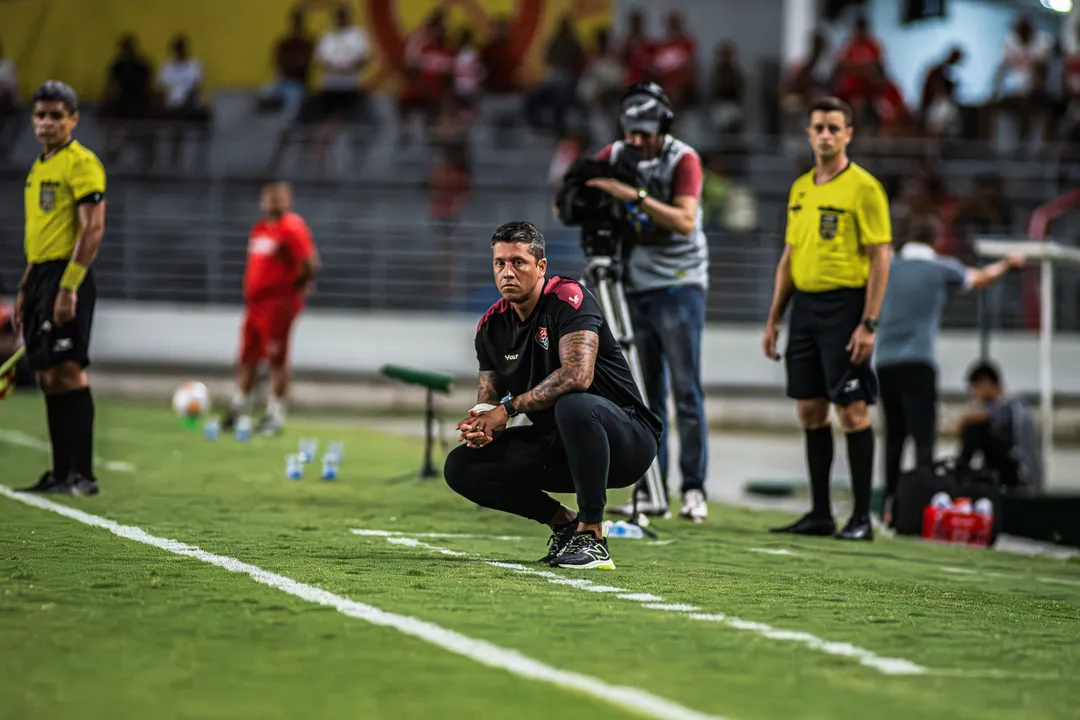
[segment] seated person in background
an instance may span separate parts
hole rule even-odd
[[[1038,436],[1032,415],[1021,399],[1004,393],[999,370],[990,362],[980,362],[969,371],[968,380],[970,392],[978,407],[968,411],[960,420],[961,447],[956,468],[962,472],[969,469],[974,456],[981,453],[983,471],[993,474],[1006,493],[1030,495],[1041,492],[1043,485],[1043,460]]]

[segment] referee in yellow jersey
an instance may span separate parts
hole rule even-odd
[[[877,399],[877,381],[870,364],[879,312],[887,285],[890,259],[891,226],[887,196],[878,180],[848,158],[846,150],[853,132],[850,107],[835,98],[825,98],[810,108],[808,133],[816,166],[793,183],[789,197],[785,248],[777,269],[773,299],[763,340],[763,350],[768,357],[777,361],[778,326],[790,301],[791,311],[785,361],[788,396],[797,400],[799,418],[804,430],[812,499],[812,511],[794,523],[772,531],[829,536],[852,540],[873,540],[869,509],[874,459],[874,438],[867,407]],[[837,417],[845,434],[855,508],[848,524],[837,533],[830,505],[830,473],[834,455],[833,436],[829,421],[830,404],[835,405]]]
[[[40,86],[31,98],[33,127],[42,148],[25,181],[25,251],[28,263],[19,287],[15,309],[16,331],[22,333],[29,361],[45,396],[53,465],[29,491],[82,495],[99,493],[93,470],[94,405],[85,369],[89,363],[88,352],[96,292],[90,266],[97,254],[105,226],[106,172],[96,155],[71,137],[79,118],[77,97],[71,87],[53,79]]]

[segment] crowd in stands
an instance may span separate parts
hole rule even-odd
[[[753,225],[752,212],[740,198],[724,156],[747,128],[747,81],[734,40],[701,50],[679,11],[630,10],[624,35],[616,36],[606,26],[584,35],[570,14],[546,41],[539,76],[521,61],[507,17],[489,17],[474,0],[442,0],[406,39],[402,65],[377,61],[370,36],[346,4],[332,11],[332,26],[319,37],[309,30],[307,11],[298,8],[286,20],[286,29],[271,50],[273,78],[256,93],[255,110],[280,119],[279,141],[267,145],[268,171],[275,171],[291,148],[320,171],[339,132],[352,125],[378,122],[371,100],[376,88],[394,98],[396,142],[403,148],[415,143],[416,133],[434,151],[430,176],[431,216],[449,235],[472,190],[472,129],[481,110],[498,129],[497,142],[511,144],[527,132],[556,139],[548,178],[554,184],[577,157],[617,134],[617,98],[629,83],[653,80],[663,86],[676,108],[676,134],[688,118],[707,135],[694,141],[702,151],[706,185],[703,204],[710,227]],[[775,97],[789,132],[801,133],[807,106],[821,95],[837,95],[854,107],[860,137],[982,139],[993,138],[998,117],[1011,116],[1023,139],[1076,141],[1080,132],[1080,30],[1072,29],[1059,42],[1020,15],[1005,41],[990,98],[975,108],[958,101],[957,67],[966,59],[962,46],[950,48],[926,71],[920,97],[905,97],[889,74],[888,52],[865,19],[856,18],[844,40],[833,48],[826,34],[814,34],[807,57],[784,71]],[[157,69],[140,48],[137,36],[119,37],[117,52],[106,70],[105,90],[93,109],[107,131],[102,157],[109,166],[130,151],[147,167],[156,164],[155,151],[163,134],[169,141],[168,165],[182,163],[184,140],[191,139],[208,152],[213,117],[196,46],[182,33],[168,44],[167,58]],[[941,224],[943,244],[973,217],[1002,216],[1001,203],[953,199],[929,169],[893,189],[900,223],[931,208]],[[0,47],[0,159],[22,127],[15,66]],[[993,196],[993,179],[982,178],[973,197]],[[450,27],[447,16],[455,8],[463,11],[465,26]],[[371,133],[352,132],[358,151]]]

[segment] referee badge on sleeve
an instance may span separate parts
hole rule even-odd
[[[838,233],[839,221],[839,217],[836,213],[822,212],[820,216],[819,233],[821,238],[827,240],[835,239]]]

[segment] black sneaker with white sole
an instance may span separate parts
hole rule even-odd
[[[25,492],[63,494],[70,494],[70,485],[67,480],[61,481],[56,478],[52,471],[45,471],[35,485],[17,489],[18,492]]]
[[[552,567],[580,569],[615,569],[615,565],[608,551],[606,539],[597,539],[592,531],[575,532],[575,533],[559,556],[552,561]]]
[[[99,494],[100,490],[97,481],[93,478],[88,478],[79,474],[72,474],[69,480],[70,491],[72,495],[83,496],[90,496]]]
[[[555,558],[559,556],[575,535],[578,523],[575,521],[564,525],[554,526],[548,542],[548,551],[546,555],[536,562],[542,564],[546,564],[550,565]]]

